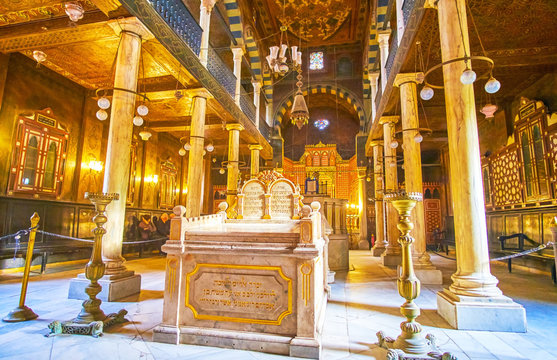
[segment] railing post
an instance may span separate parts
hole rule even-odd
[[[31,227],[27,247],[26,258],[23,277],[20,296],[19,306],[10,312],[7,316],[3,318],[3,321],[8,322],[18,322],[36,319],[39,316],[33,312],[31,308],[25,306],[26,293],[28,284],[33,252],[36,235],[36,231],[40,218],[36,212],[30,217]]]

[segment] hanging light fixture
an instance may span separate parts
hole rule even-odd
[[[138,127],[143,125],[144,121],[144,119],[140,116],[138,115],[133,118],[133,124]]]
[[[47,55],[42,51],[38,50],[34,50],[36,51],[33,51],[33,57],[37,63],[37,67],[39,67],[41,63],[43,63],[46,59]]]
[[[102,109],[99,109],[96,113],[96,117],[101,121],[103,121],[107,119],[108,118],[108,114],[106,110]]]
[[[309,117],[309,112],[301,88],[303,84],[302,81],[303,78],[301,74],[301,53],[299,65],[297,68],[298,75],[297,76],[297,81],[296,85],[298,89],[295,96],[290,114],[291,122],[297,126],[299,130],[306,124],[308,123]]]
[[[191,144],[188,142],[186,142],[183,147],[186,151],[190,151],[191,149]]]
[[[183,147],[181,147],[178,152],[180,156],[185,156],[187,152],[185,151],[187,150],[183,149]]]
[[[490,103],[487,103],[480,111],[480,113],[484,114],[486,119],[495,117],[494,116],[494,113],[498,110],[498,106]]]
[[[490,79],[487,81],[484,87],[485,91],[490,94],[496,93],[500,89],[501,85],[499,81],[497,80],[491,75]]]
[[[212,142],[210,142],[206,147],[205,149],[209,152],[213,152],[214,150],[214,146]]]
[[[152,135],[152,134],[149,130],[145,129],[140,132],[139,133],[140,138],[144,141],[148,141]]]
[[[143,104],[137,107],[137,114],[141,116],[145,116],[147,115],[149,110],[147,106]]]
[[[73,23],[74,21],[74,23],[83,18],[84,10],[82,6],[77,2],[68,2],[64,4],[65,12],[68,16]]]
[[[298,46],[294,46],[290,47],[290,59],[287,58],[287,54],[289,46],[287,33],[288,27],[283,24],[280,27],[280,41],[278,46],[271,46],[269,49],[269,54],[266,58],[271,72],[276,76],[285,76],[288,72],[290,70],[294,71],[301,67],[301,57],[302,53],[298,50]],[[282,12],[283,11],[281,23],[286,19],[285,14],[286,0],[283,0]],[[286,43],[282,43],[284,39]]]

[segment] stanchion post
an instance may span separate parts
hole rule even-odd
[[[35,212],[30,218],[31,224],[31,228],[27,245],[26,259],[25,264],[20,297],[19,306],[10,312],[7,316],[3,318],[3,321],[8,322],[20,322],[35,319],[39,316],[33,312],[31,308],[25,306],[25,302],[27,289],[34,246],[36,234],[36,230],[40,219],[39,215]]]

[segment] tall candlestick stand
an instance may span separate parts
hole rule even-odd
[[[407,300],[401,307],[401,314],[408,319],[399,325],[402,331],[396,340],[385,336],[382,331],[378,331],[379,346],[388,349],[387,360],[419,359],[436,359],[451,360],[457,358],[449,353],[441,353],[435,343],[435,338],[430,334],[424,336],[421,325],[414,320],[420,315],[420,308],[413,302],[420,295],[420,282],[414,272],[411,247],[414,240],[410,233],[414,226],[411,220],[411,213],[417,202],[422,200],[422,193],[407,193],[403,190],[386,193],[384,199],[392,204],[399,214],[399,219],[397,227],[401,233],[398,241],[402,248],[402,270],[397,282],[399,294]]]
[[[103,289],[97,281],[104,275],[105,269],[105,265],[102,260],[102,243],[103,237],[107,230],[102,227],[107,221],[106,208],[113,200],[119,200],[119,194],[97,193],[85,193],[85,198],[90,200],[95,207],[96,215],[92,218],[97,227],[92,230],[95,238],[91,257],[85,268],[85,276],[91,283],[84,289],[89,298],[83,302],[81,311],[76,318],[71,321],[62,323],[55,321],[48,325],[51,331],[50,335],[55,335],[61,333],[91,335],[95,337],[102,335],[103,329],[114,324],[126,321],[123,317],[127,314],[127,310],[121,310],[117,313],[105,315],[100,306],[102,301],[95,296]]]

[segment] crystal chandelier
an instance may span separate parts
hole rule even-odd
[[[286,37],[285,33],[287,28],[285,26],[281,26],[280,31],[281,29],[280,46],[273,46],[269,47],[270,53],[266,58],[272,73],[276,76],[283,76],[287,74],[290,69],[297,70],[301,65],[302,55],[301,51],[298,51],[298,46],[294,46],[290,47],[290,60],[288,60],[287,55],[288,45],[283,43],[283,35]]]

